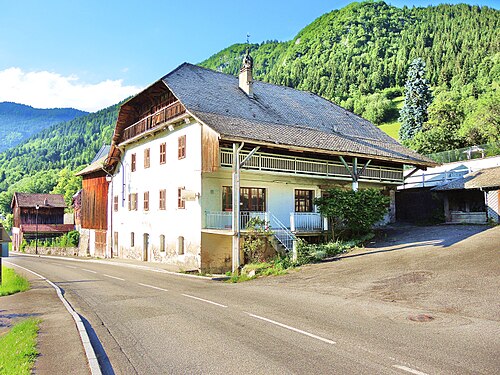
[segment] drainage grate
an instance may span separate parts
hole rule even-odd
[[[428,314],[420,314],[416,315],[410,315],[408,318],[409,320],[417,322],[429,322],[434,320],[435,319],[432,315]]]

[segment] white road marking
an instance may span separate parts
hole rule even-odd
[[[78,267],[70,266],[65,266],[68,268],[76,269]]]
[[[169,290],[165,289],[151,285],[141,283],[137,283],[142,286],[147,287],[154,289],[163,291],[167,292]]]
[[[393,367],[397,368],[404,371],[417,375],[429,375],[425,373],[408,367],[399,365],[393,365]]]
[[[95,271],[83,268],[81,269],[84,270],[84,271],[96,274],[98,273]]]
[[[185,294],[182,294],[183,296],[194,299],[208,303],[221,307],[227,308],[227,306],[211,301],[197,297]]]
[[[102,373],[96,355],[89,338],[88,333],[79,315],[68,302],[64,297],[60,288],[55,284],[48,279],[41,275],[31,270],[11,262],[5,261],[12,265],[20,268],[37,276],[45,281],[55,289],[58,296],[67,310],[72,316],[76,324],[77,329],[79,333],[80,337],[90,369],[92,375],[102,375]]]
[[[105,274],[102,275],[104,276],[115,279],[123,281],[125,281],[125,279],[109,275]]]
[[[293,331],[319,340],[329,344],[336,344],[336,342],[316,335],[296,328],[274,321],[270,319],[266,318],[246,312],[245,313],[252,317],[268,322]]]

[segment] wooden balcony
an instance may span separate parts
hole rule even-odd
[[[159,127],[161,125],[186,113],[185,107],[178,101],[176,101],[160,109],[154,113],[138,121],[132,125],[124,129],[122,138],[122,142],[132,139],[144,133]]]
[[[248,170],[272,172],[297,175],[329,178],[336,179],[351,179],[350,173],[340,161],[334,161],[309,158],[257,152],[251,157],[242,168]],[[394,168],[370,164],[359,178],[360,181],[369,181],[399,184],[403,184],[403,172],[402,168]],[[220,153],[220,167],[232,167],[233,153],[231,149],[221,148]],[[249,154],[243,150],[240,154],[240,162]],[[362,168],[363,164],[358,164],[358,168]],[[349,167],[352,168],[352,164],[348,163]]]

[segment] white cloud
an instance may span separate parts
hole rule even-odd
[[[135,86],[124,86],[122,80],[107,80],[94,84],[88,84],[81,82],[77,76],[63,76],[59,74],[45,71],[31,72],[25,72],[21,69],[13,67],[0,71],[0,102],[7,101],[30,105],[36,108],[57,108],[70,107],[92,112],[117,103],[129,96],[137,93],[142,89]]]

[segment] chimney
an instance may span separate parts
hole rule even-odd
[[[252,87],[253,81],[252,76],[253,60],[250,55],[248,48],[244,57],[242,65],[240,70],[239,77],[239,87],[251,98],[253,98],[253,91]]]

